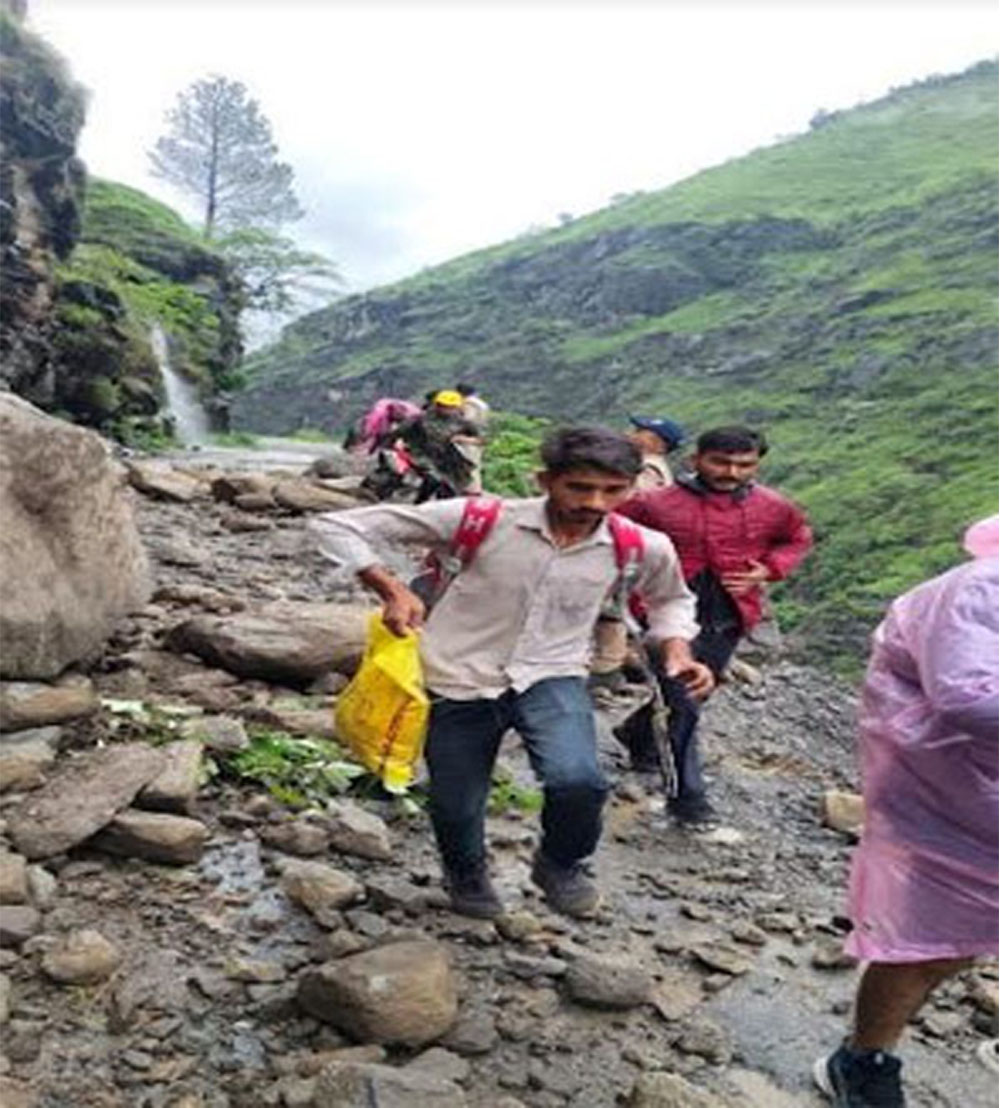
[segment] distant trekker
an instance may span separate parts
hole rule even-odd
[[[351,570],[383,600],[385,624],[398,633],[424,624],[420,654],[432,703],[425,755],[430,775],[430,812],[454,911],[484,918],[500,915],[504,909],[488,877],[484,825],[492,771],[503,735],[511,727],[521,734],[532,768],[544,787],[541,843],[533,861],[532,878],[558,912],[584,916],[596,909],[599,891],[580,866],[598,845],[607,784],[597,760],[595,722],[585,683],[592,630],[600,610],[624,583],[622,530],[631,538],[630,580],[645,596],[657,664],[697,697],[711,687],[711,672],[692,658],[688,642],[695,636],[694,603],[669,540],[625,521],[609,522],[609,515],[628,495],[641,463],[639,450],[622,435],[598,427],[556,430],[542,446],[541,497],[520,500],[454,499],[414,506],[386,505],[327,514],[316,522],[324,555]],[[430,546],[441,556],[452,556],[459,529],[480,534],[474,557],[465,560],[427,617],[424,601],[385,567],[374,544]]]
[[[757,471],[768,448],[763,434],[742,426],[725,426],[706,431],[698,438],[690,472],[680,472],[672,486],[635,497],[621,507],[621,514],[669,537],[677,550],[687,584],[697,597],[697,619],[701,629],[692,646],[693,654],[720,678],[740,639],[759,622],[762,612],[764,583],[783,579],[801,562],[813,543],[803,511],[775,491],[755,482]],[[683,686],[667,676],[660,682],[670,711],[668,728],[678,793],[670,802],[670,813],[681,823],[702,823],[714,819],[714,811],[708,800],[697,742],[698,704]],[[650,771],[657,768],[653,730],[653,707],[648,704],[614,732],[630,750],[633,768]]]
[[[436,496],[463,495],[473,491],[474,465],[465,454],[467,447],[482,446],[481,430],[462,415],[464,399],[456,390],[438,390],[426,409],[400,427],[398,434],[424,477],[415,502],[421,503]]]
[[[643,456],[643,464],[636,482],[636,493],[642,493],[673,484],[674,477],[667,459],[684,441],[685,433],[679,424],[668,418],[654,418],[630,416],[629,419],[635,430],[629,433],[629,439],[639,447]]]
[[[455,390],[463,397],[462,416],[477,429],[481,440],[485,436],[490,416],[490,406],[478,393],[476,386],[466,383],[458,383]],[[484,452],[483,441],[478,442],[460,442],[456,444],[459,450],[470,463],[472,470],[466,489],[470,493],[482,492],[482,468]]]

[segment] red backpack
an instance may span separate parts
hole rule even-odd
[[[503,501],[494,497],[469,497],[466,501],[460,523],[451,538],[447,554],[442,555],[433,550],[425,560],[425,569],[409,585],[430,607],[439,600],[459,572],[470,563],[478,549],[492,531],[501,513]],[[606,518],[612,536],[619,575],[606,596],[602,610],[604,617],[622,618],[627,607],[644,554],[644,543],[640,529],[632,521],[612,513]]]

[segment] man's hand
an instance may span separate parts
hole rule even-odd
[[[767,566],[757,560],[748,561],[749,569],[725,574],[720,578],[724,587],[734,596],[744,595],[767,581],[771,575]]]
[[[426,606],[418,596],[407,588],[403,588],[384,602],[382,617],[387,628],[398,636],[403,637],[408,631],[422,626],[426,615]]]
[[[426,607],[423,601],[404,584],[382,567],[372,566],[360,572],[359,577],[364,584],[375,590],[383,601],[382,619],[387,628],[396,635],[402,637],[411,629],[422,627],[426,614]]]
[[[677,679],[683,683],[689,695],[696,700],[703,700],[709,695],[715,686],[715,676],[710,668],[694,659],[687,641],[680,639],[667,639],[662,645],[662,661],[663,669],[667,676]]]

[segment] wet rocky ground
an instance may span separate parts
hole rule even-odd
[[[625,698],[598,708],[603,759],[615,787],[594,868],[606,900],[592,921],[565,920],[548,910],[527,877],[538,828],[529,772],[513,735],[500,758],[507,779],[488,823],[493,865],[509,913],[496,923],[464,919],[447,910],[425,816],[419,805],[375,796],[365,780],[332,779],[351,791],[289,808],[289,795],[234,769],[250,740],[331,737],[331,704],[357,657],[360,596],[318,557],[306,532],[310,511],[351,503],[349,474],[311,483],[296,477],[302,459],[225,453],[136,477],[136,506],[159,588],[149,606],[126,623],[88,674],[53,686],[4,688],[0,878],[0,1105],[41,1107],[250,1108],[309,1106],[605,1108],[820,1105],[808,1076],[814,1056],[835,1046],[847,1023],[857,971],[841,954],[845,883],[852,838],[821,819],[823,794],[853,789],[852,690],[826,675],[775,657],[749,656],[705,712],[705,750],[722,827],[696,835],[668,824],[659,785],[629,772],[609,730],[627,708]],[[976,1045],[997,1031],[996,967],[983,966],[944,987],[910,1029],[903,1052],[909,1104],[969,1108],[997,1104],[996,1079],[974,1059]],[[253,476],[269,466],[285,466],[282,478]]]

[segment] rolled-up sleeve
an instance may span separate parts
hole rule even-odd
[[[310,525],[310,530],[316,537],[321,554],[338,567],[357,573],[385,561],[384,550],[393,545],[435,547],[447,546],[461,522],[465,499],[455,498],[421,505],[380,505],[325,514],[315,517]]]
[[[678,557],[670,540],[664,535],[643,529],[645,551],[637,586],[646,607],[649,640],[656,643],[671,637],[692,641],[700,630],[696,619],[696,600],[684,581]]]

